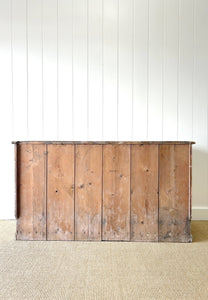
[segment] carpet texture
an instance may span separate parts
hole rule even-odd
[[[133,300],[142,299],[208,299],[208,221],[192,221],[192,227],[193,243],[186,244],[180,243],[146,243],[114,242],[56,242],[52,241],[46,242],[38,241],[15,241],[14,237],[15,231],[15,221],[0,221],[0,299],[60,299],[85,300],[104,299],[108,300],[125,299]]]

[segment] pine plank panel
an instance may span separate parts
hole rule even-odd
[[[180,141],[116,141],[118,142],[112,141],[43,141],[14,141],[11,143],[16,144],[50,144],[61,145],[74,144],[81,145],[91,145],[95,144],[100,145],[132,145],[130,144],[140,145],[145,144],[143,145],[157,144],[169,144],[167,145],[174,144],[178,145],[181,144],[195,144],[195,142],[191,141],[184,141],[186,142]]]
[[[130,240],[130,145],[104,145],[103,148],[103,221],[102,219],[103,224],[102,239],[105,240]]]
[[[158,241],[158,145],[132,145],[131,152],[131,241]]]
[[[18,145],[17,148],[17,204],[18,205],[17,210],[17,227],[16,238],[19,240],[46,240],[46,184],[45,180],[46,160],[46,145]]]
[[[74,145],[47,145],[48,153],[47,180],[47,240],[74,240]]]
[[[75,154],[76,158],[75,181],[75,240],[101,240],[101,213],[102,191],[102,145],[77,145]]]
[[[190,192],[190,172],[189,168],[190,160],[189,145],[160,145],[159,162],[159,242],[186,242],[191,241],[190,230],[189,202]]]

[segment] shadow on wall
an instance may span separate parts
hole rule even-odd
[[[192,162],[192,206],[196,206],[199,207],[199,206],[208,207],[208,151],[204,151],[197,149],[195,149],[196,145],[193,145]]]

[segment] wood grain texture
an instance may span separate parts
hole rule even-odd
[[[45,173],[45,167],[46,155],[45,157],[46,145],[18,145],[17,148],[17,203],[18,207],[17,214],[17,227],[16,238],[19,240],[46,240],[46,206]]]
[[[74,240],[74,145],[67,145],[63,146],[59,145],[47,145],[48,155],[47,180],[47,240]]]
[[[131,241],[158,241],[158,145],[132,145],[131,152]]]
[[[16,220],[19,216],[19,214],[18,209],[19,211],[18,202],[18,179],[19,181],[18,176],[18,162],[19,164],[18,159],[17,152],[18,146],[19,145],[15,144],[14,149],[14,162],[15,170],[14,168],[15,181],[16,185],[15,183],[15,212],[14,210],[15,214],[15,215]]]
[[[65,145],[69,144],[76,145],[91,145],[95,144],[104,145],[130,145],[145,144],[149,145],[154,144],[171,144],[175,145],[182,144],[195,144],[195,142],[191,141],[14,141],[11,143],[16,144],[50,144]]]
[[[97,144],[56,144],[16,143],[15,147],[16,163],[16,207],[17,227],[16,238],[20,240],[100,240],[180,242],[191,242],[190,224],[191,216],[192,172],[192,144]]]
[[[190,157],[189,168],[190,184],[189,183],[190,192],[189,207],[189,217],[191,221],[192,217],[192,146],[190,143],[189,148],[189,153]]]
[[[189,145],[160,145],[159,162],[159,242],[187,242],[191,241],[189,208],[190,194],[189,183],[190,185],[189,168],[190,160],[189,149]]]
[[[75,185],[75,240],[101,240],[101,213],[102,191],[102,145],[77,145],[75,149],[76,149]]]
[[[102,219],[103,225],[102,240],[130,240],[130,145],[104,145],[103,148],[103,221]]]

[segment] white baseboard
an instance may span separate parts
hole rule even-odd
[[[192,210],[192,220],[208,220],[208,206],[202,207],[201,206],[197,207],[199,206],[195,207],[193,205]]]

